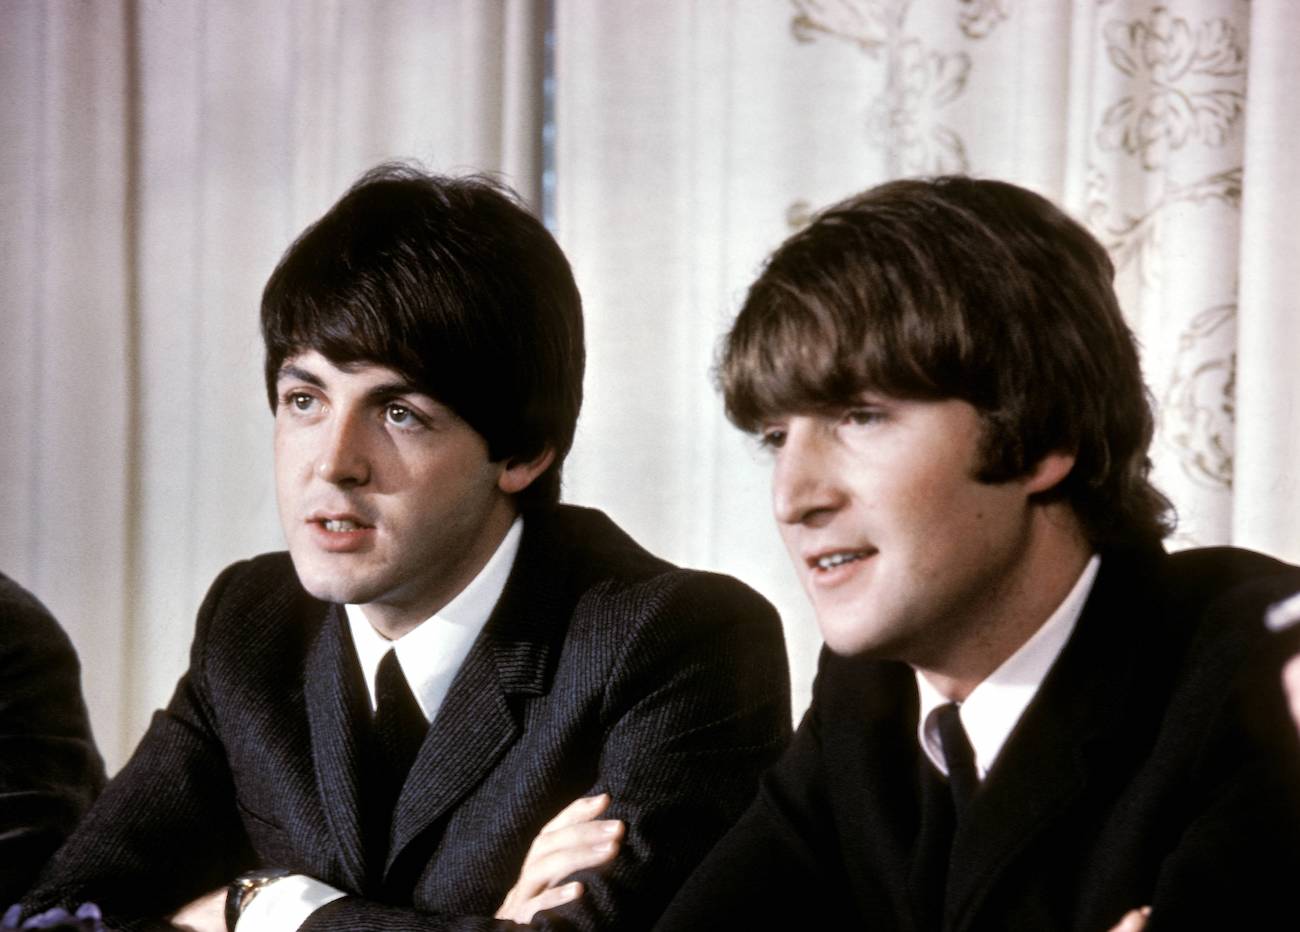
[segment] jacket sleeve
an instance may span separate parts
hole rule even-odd
[[[0,909],[24,893],[44,863],[64,839],[105,784],[104,766],[92,739],[80,685],[78,658],[67,636],[37,599],[0,575]]]
[[[608,792],[613,800],[606,817],[623,819],[628,831],[617,859],[605,868],[578,873],[586,891],[579,901],[537,915],[532,926],[545,929],[649,929],[683,881],[752,799],[760,773],[775,760],[788,739],[790,727],[788,674],[779,620],[769,603],[730,578],[698,573],[679,573],[671,585],[655,587],[653,595],[610,606],[610,612],[633,613],[635,624],[616,626],[610,617],[610,630],[631,630],[608,679],[603,701],[604,728],[596,779],[585,795]],[[347,896],[316,911],[302,927],[305,932],[365,932],[369,930],[461,930],[514,927],[485,917],[453,916],[393,908]]]
[[[685,932],[689,930],[795,928],[851,928],[861,925],[846,897],[849,886],[839,859],[833,856],[839,849],[836,827],[826,799],[817,704],[815,700],[800,725],[788,750],[763,777],[758,794],[739,821],[724,835],[682,887],[655,928],[664,932]]]
[[[37,885],[23,901],[25,916],[56,906],[72,909],[85,901],[100,906],[109,928],[125,931],[171,927],[156,918],[227,882],[253,862],[237,811],[231,776],[204,697],[206,636],[234,567],[215,582],[200,611],[189,669],[180,681],[167,709],[157,712],[136,751],[42,873]]]
[[[1217,701],[1208,696],[1199,711],[1206,731],[1198,753],[1182,777],[1188,817],[1176,845],[1160,867],[1152,897],[1149,930],[1200,928],[1273,928],[1281,915],[1295,915],[1294,882],[1300,871],[1300,745],[1280,687],[1280,670],[1285,658],[1277,644],[1267,644],[1252,653],[1228,689],[1220,689]],[[1248,614],[1257,619],[1262,613],[1253,604]]]

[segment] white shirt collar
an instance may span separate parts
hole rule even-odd
[[[973,690],[959,708],[959,714],[975,754],[977,774],[983,781],[1019,719],[1033,698],[1076,627],[1098,572],[1100,559],[1093,554],[1068,594],[1043,625],[1015,652]],[[920,704],[918,739],[924,752],[941,773],[947,773],[936,721],[931,712],[948,701],[919,671],[916,675]]]
[[[395,650],[404,675],[426,719],[433,720],[456,674],[503,592],[521,541],[523,521],[518,515],[497,549],[473,580],[442,609],[397,640],[389,641],[371,625],[359,605],[347,604],[345,609],[350,630],[369,694],[371,710],[376,708],[375,680],[379,663],[390,648]]]

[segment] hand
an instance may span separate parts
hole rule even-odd
[[[516,883],[507,894],[495,917],[527,925],[536,912],[576,900],[583,894],[581,882],[560,883],[576,871],[598,866],[611,861],[618,852],[624,833],[624,824],[618,820],[596,820],[611,802],[608,794],[577,799],[546,824],[531,845]]]
[[[1283,669],[1283,684],[1288,700],[1288,704],[1297,729],[1300,729],[1300,653],[1289,659]]]
[[[1152,911],[1150,905],[1129,911],[1109,932],[1141,932],[1145,928],[1147,919]]]
[[[192,901],[167,918],[177,928],[186,932],[226,932],[225,914],[226,888],[222,887]]]

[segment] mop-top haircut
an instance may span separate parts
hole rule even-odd
[[[266,348],[265,377],[273,410],[279,368],[292,355],[315,349],[336,365],[360,362],[389,366],[453,411],[485,438],[492,460],[532,460],[549,447],[556,454],[551,467],[516,497],[521,508],[559,499],[561,466],[572,442],[582,398],[584,354],[581,300],[568,263],[552,236],[507,188],[483,177],[441,178],[402,164],[384,164],[370,171],[289,248],[267,283],[262,299],[262,330]]]
[[[719,376],[730,420],[749,432],[780,415],[842,408],[866,391],[915,400],[961,399],[976,407],[985,425],[977,479],[993,483],[1025,475],[1049,452],[1066,451],[1077,457],[1071,473],[1049,494],[1069,500],[1093,545],[1155,542],[1171,530],[1170,503],[1148,480],[1153,420],[1133,335],[1123,319],[1113,287],[1114,268],[1104,249],[1087,231],[1044,198],[1011,184],[957,176],[886,183],[828,208],[778,248],[749,292],[723,348]]]

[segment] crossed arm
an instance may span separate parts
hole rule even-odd
[[[615,858],[626,828],[620,820],[603,820],[598,818],[610,804],[608,794],[579,798],[564,809],[544,826],[530,847],[516,883],[507,893],[494,918],[528,925],[536,913],[574,901],[583,894],[583,883],[569,878],[578,871],[597,868]],[[226,888],[222,887],[198,897],[167,918],[173,925],[184,932],[225,932]]]
[[[268,709],[265,699],[247,700],[248,680],[232,650],[205,650],[209,602],[202,611],[191,667],[166,712],[159,713],[136,753],[24,903],[26,913],[93,901],[120,932],[174,928],[163,916],[194,928],[218,928],[225,886],[237,875],[258,866],[286,866],[345,891],[346,895],[310,913],[302,930],[368,930],[504,929],[525,918],[544,928],[648,927],[689,870],[744,806],[760,770],[773,760],[788,736],[789,718],[779,623],[765,602],[694,581],[647,604],[659,621],[613,642],[619,652],[595,682],[598,708],[583,706],[577,737],[541,747],[562,756],[563,768],[525,778],[531,755],[497,763],[489,796],[459,804],[457,812],[492,811],[494,794],[504,791],[490,849],[449,849],[427,867],[414,865],[411,892],[391,894],[397,902],[368,898],[333,867],[341,855],[327,844],[312,780],[312,761],[250,737],[250,726],[271,737],[301,727],[293,710]],[[558,804],[576,784],[598,800],[574,805],[543,827],[531,850],[511,840],[538,830],[546,814],[512,792],[506,774],[535,781],[525,796]],[[268,807],[285,807],[285,827],[265,825],[236,786],[253,779]],[[468,885],[441,891],[437,871],[454,874]],[[617,822],[611,838],[622,855],[615,864],[604,839],[606,822]],[[453,845],[464,845],[474,826],[462,824]],[[268,759],[250,772],[250,750]],[[504,900],[488,905],[483,894],[501,896],[514,881]],[[277,783],[300,789],[281,795]],[[217,584],[208,602],[222,598]]]

